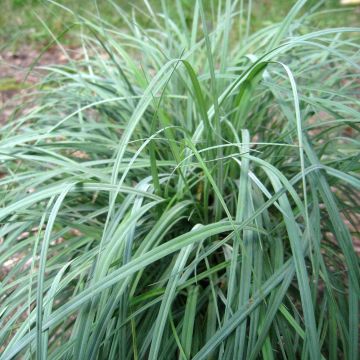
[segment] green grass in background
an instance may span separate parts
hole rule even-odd
[[[221,3],[200,0],[192,3],[190,23],[182,1],[175,1],[176,11],[163,2],[161,12],[145,4],[138,20],[115,6],[113,16],[123,20],[120,29],[100,19],[78,17],[77,43],[81,45],[83,59],[50,68],[22,115],[15,115],[0,130],[0,240],[0,261],[3,265],[0,292],[0,359],[182,359],[358,359],[359,260],[352,243],[352,235],[359,235],[356,219],[360,207],[359,148],[359,27],[317,28],[324,16],[309,12],[303,0],[297,2],[280,22],[254,30],[244,19],[249,18],[247,2],[226,0]]]
[[[48,0],[2,0],[0,16],[0,48],[7,47],[18,48],[24,45],[30,45],[35,48],[40,48],[52,40],[49,32],[39,20],[39,16],[54,34],[58,35],[73,24],[74,19],[69,13],[62,11]],[[294,4],[296,0],[252,0],[251,29],[255,31],[263,26],[278,22],[284,17]],[[109,1],[80,0],[76,1],[70,0],[61,0],[57,2],[79,14],[86,15],[100,13],[102,18],[119,27],[125,26],[122,19],[114,10]],[[343,6],[340,12],[336,12],[317,17],[316,26],[324,27],[329,26],[338,26],[357,25],[359,14],[353,11],[351,7]],[[305,6],[306,10],[315,6],[322,11],[327,11],[331,9],[339,9],[339,0],[333,0],[320,1],[314,0],[309,0]],[[115,0],[114,3],[121,6],[126,12],[130,12],[132,8],[137,7],[144,11],[143,0],[128,1],[122,0]],[[69,45],[78,46],[77,29],[72,29],[64,35],[62,42]],[[181,0],[187,23],[191,23],[193,15],[192,0]],[[165,1],[168,5],[169,14],[173,17],[178,16],[174,1]],[[156,10],[161,10],[161,0],[150,1],[152,7]],[[147,17],[138,12],[137,16],[139,21],[146,25]],[[210,7],[206,7],[205,12],[211,13]],[[214,8],[218,5],[219,1],[215,1]]]

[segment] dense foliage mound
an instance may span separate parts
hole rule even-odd
[[[351,233],[359,230],[355,220],[359,209],[359,112],[360,28],[314,29],[319,15],[303,11],[304,0],[297,2],[283,22],[250,33],[250,13],[242,1],[194,2],[192,18],[185,16],[181,1],[176,1],[176,16],[170,16],[165,0],[159,14],[145,1],[141,23],[114,6],[127,28],[117,29],[104,21],[76,17],[83,46],[83,60],[51,68],[38,89],[33,110],[16,118],[1,129],[1,157],[0,259],[9,269],[2,273],[0,314],[2,323],[0,331],[1,359],[21,358],[54,359],[256,359],[357,358],[358,340],[359,261],[353,246]]]

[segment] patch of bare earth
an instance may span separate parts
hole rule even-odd
[[[66,64],[69,58],[77,60],[81,58],[81,52],[76,48],[65,48],[66,53],[58,47],[51,47],[42,54],[42,49],[36,49],[31,46],[24,46],[15,51],[9,50],[3,50],[0,54],[0,125],[6,122],[16,107],[22,103],[24,99],[31,91],[44,74],[44,70],[38,68],[44,66]],[[30,72],[28,70],[32,68]]]

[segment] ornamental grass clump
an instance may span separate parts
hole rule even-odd
[[[358,233],[359,187],[359,81],[360,59],[359,28],[314,29],[320,15],[304,7],[305,0],[298,1],[281,23],[251,32],[251,6],[241,1],[206,2],[200,0],[193,3],[189,19],[180,0],[175,2],[175,15],[170,16],[167,1],[157,11],[145,0],[139,23],[135,12],[128,16],[114,3],[114,9],[125,25],[120,30],[103,20],[75,16],[82,45],[82,60],[49,68],[32,101],[33,110],[11,120],[0,129],[1,145],[0,263],[9,265],[6,272],[2,267],[0,317],[1,359],[219,359],[357,359],[358,351],[359,262],[351,238]]]

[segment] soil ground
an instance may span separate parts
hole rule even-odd
[[[20,47],[16,50],[5,50],[0,52],[0,124],[5,123],[13,111],[22,101],[23,96],[30,93],[35,84],[40,80],[44,73],[39,67],[57,64],[58,65],[67,63],[67,57],[59,47],[54,47],[50,48],[42,54],[41,49],[37,49],[30,45]],[[79,58],[79,51],[75,48],[66,48],[67,55],[75,59]],[[35,64],[34,68],[29,73],[29,69]]]

